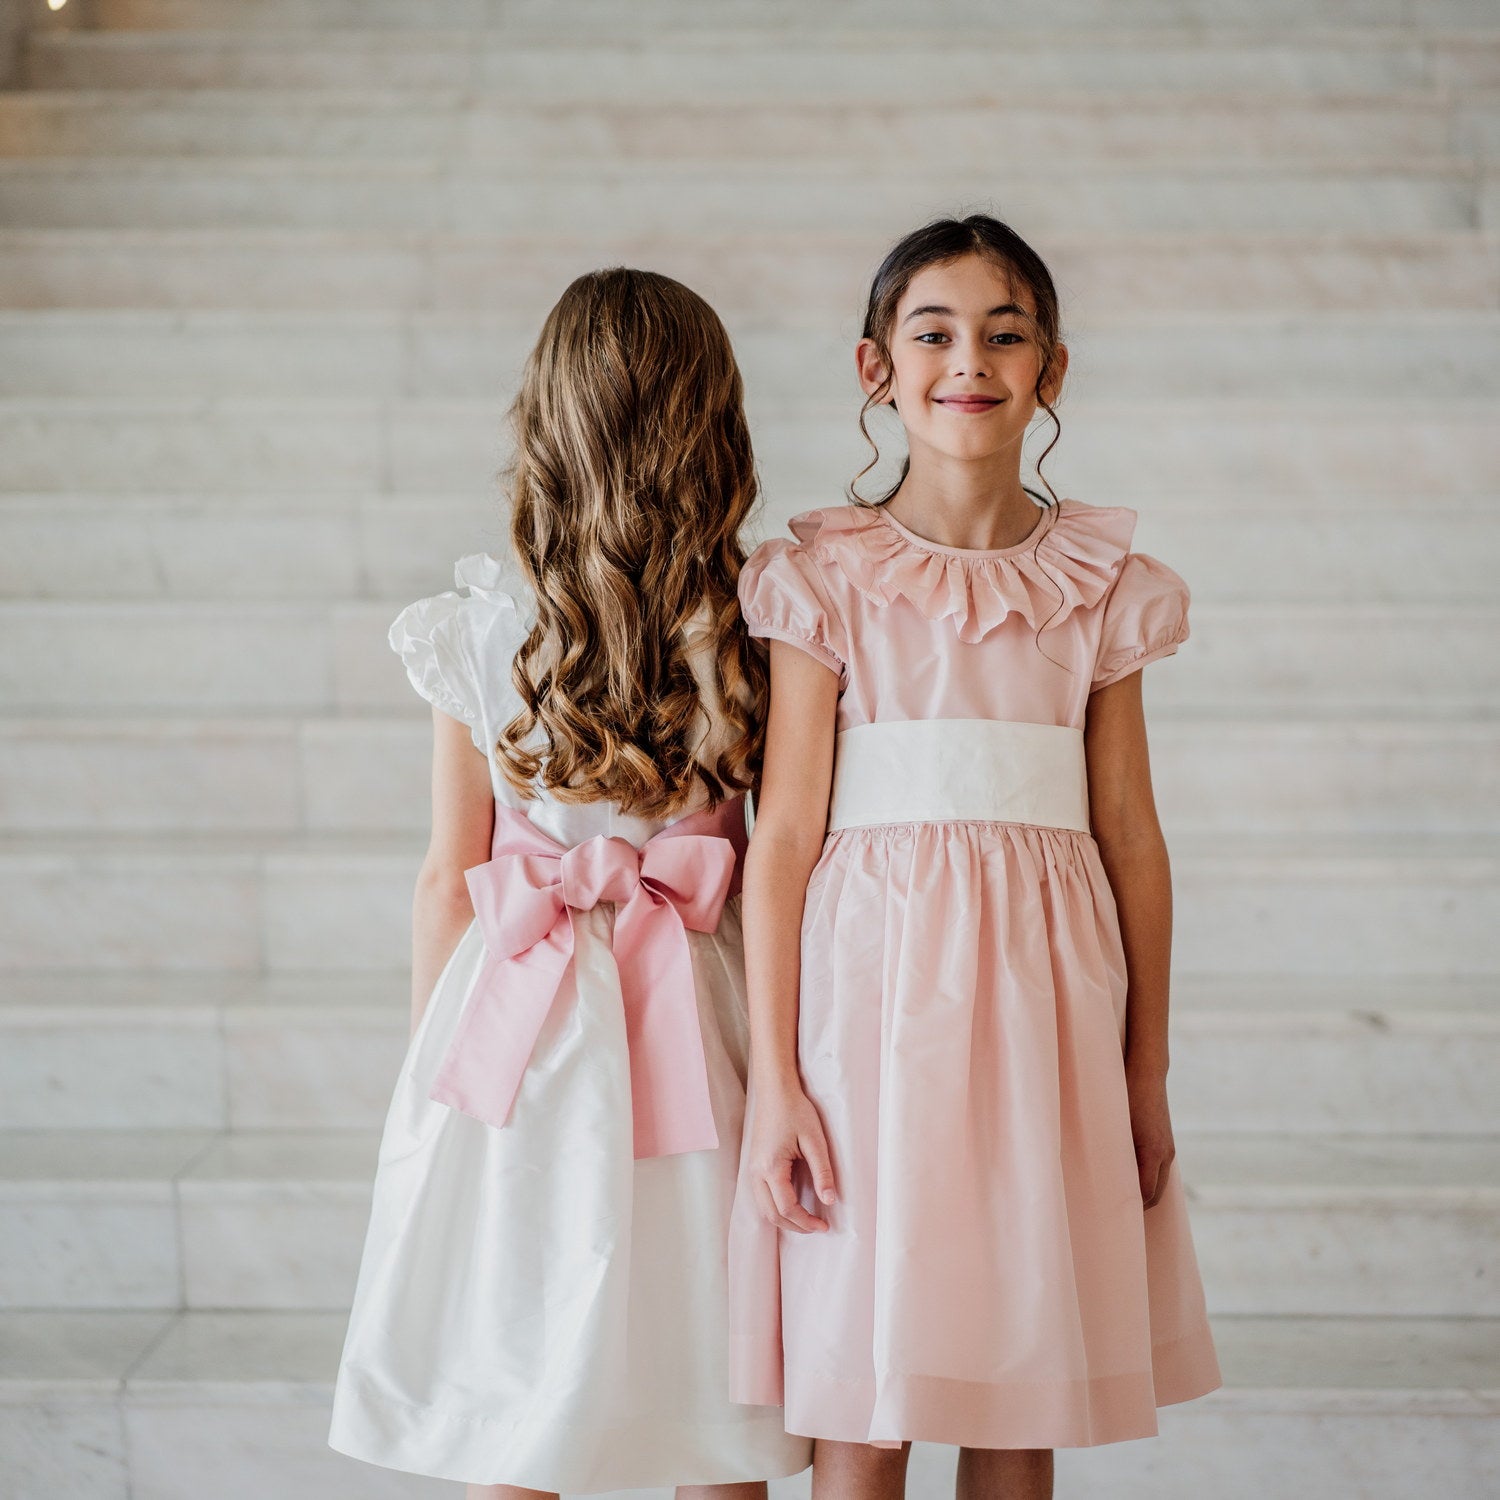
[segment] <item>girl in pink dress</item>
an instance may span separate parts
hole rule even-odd
[[[732,1394],[745,1403],[783,1402],[788,1432],[816,1437],[815,1485],[825,1493],[899,1493],[910,1439],[960,1445],[959,1492],[1049,1496],[1053,1450],[1154,1435],[1159,1406],[1201,1396],[1221,1384],[1173,1150],[1166,1091],[1171,874],[1152,799],[1138,669],[1187,639],[1188,587],[1169,567],[1130,549],[1134,511],[1039,496],[1021,485],[1022,440],[1039,408],[1050,416],[1067,367],[1052,279],[1033,250],[993,218],[935,222],[898,243],[875,276],[857,362],[867,405],[892,404],[905,429],[911,457],[885,500],[810,511],[751,556],[739,583],[750,633],[770,640],[771,697],[763,776],[746,873],[746,945],[752,1033],[751,1114],[731,1228]]]

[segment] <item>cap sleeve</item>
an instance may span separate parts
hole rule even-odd
[[[498,588],[500,569],[495,560],[481,554],[460,560],[455,569],[456,580],[468,593],[447,592],[412,603],[390,625],[388,642],[401,659],[413,688],[430,704],[469,727],[477,745],[485,745],[489,724],[508,706],[500,701],[511,695],[508,678],[509,661],[524,631],[515,598]]]
[[[1173,653],[1190,634],[1188,620],[1189,590],[1184,580],[1169,567],[1145,553],[1130,553],[1125,559],[1105,603],[1102,627],[1091,692],[1123,678],[1153,660]]]
[[[816,566],[804,548],[780,538],[763,543],[747,560],[740,574],[739,595],[742,613],[751,636],[780,640],[794,645],[842,676],[849,653],[842,624]]]

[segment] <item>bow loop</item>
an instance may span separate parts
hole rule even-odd
[[[738,799],[665,828],[639,849],[623,838],[598,836],[566,850],[514,809],[497,807],[493,859],[465,873],[488,957],[435,1078],[430,1097],[499,1128],[508,1120],[521,1080],[574,955],[573,913],[610,901],[617,905],[612,943],[623,1006],[631,1081],[635,1156],[641,1158],[717,1147],[688,931],[715,931],[736,878],[745,841],[743,801]]]
[[[564,852],[559,860],[564,901],[569,908],[587,911],[603,901],[621,903],[632,899],[640,883],[642,861],[640,851],[627,840],[617,837],[596,836]]]
[[[669,903],[687,929],[707,933],[717,929],[737,866],[737,851],[723,838],[701,835],[686,835],[656,843],[647,843],[641,857],[640,882]]]

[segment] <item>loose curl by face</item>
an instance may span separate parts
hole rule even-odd
[[[741,378],[724,325],[707,303],[680,283],[656,273],[614,267],[573,281],[550,313],[528,361],[511,413],[516,453],[509,472],[515,552],[537,598],[537,621],[515,658],[511,677],[525,707],[501,732],[496,759],[508,782],[528,798],[540,787],[562,803],[614,802],[625,812],[657,820],[685,810],[702,789],[712,806],[751,787],[760,766],[766,686],[765,662],[741,627],[736,588],[745,556],[737,537],[758,495]],[[690,663],[689,623],[712,662],[712,691],[705,692]]]
[[[915,275],[930,266],[945,264],[971,254],[983,257],[1028,294],[1033,311],[1028,317],[1040,356],[1036,393],[1038,404],[1054,424],[1054,434],[1036,463],[1037,474],[1055,503],[1057,498],[1041,467],[1062,435],[1057,411],[1042,393],[1056,369],[1061,339],[1060,305],[1053,279],[1039,255],[1009,226],[988,215],[975,214],[962,219],[938,219],[904,236],[891,248],[873,277],[861,336],[872,341],[888,374],[881,386],[867,396],[859,415],[859,431],[874,452],[870,462],[856,475],[849,488],[849,499],[858,505],[880,505],[891,498],[907,476],[909,460],[904,461],[900,477],[887,493],[872,502],[857,493],[858,482],[879,462],[879,449],[865,422],[869,411],[890,399],[892,361],[889,342],[900,302]]]

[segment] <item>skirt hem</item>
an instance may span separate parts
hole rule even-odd
[[[1068,1381],[984,1383],[918,1376],[848,1381],[787,1372],[785,1419],[787,1432],[810,1438],[892,1448],[910,1440],[979,1449],[1085,1448],[1158,1436],[1157,1408],[1193,1400],[1221,1387],[1222,1379],[1210,1331],[1206,1322],[1200,1329],[1152,1348],[1153,1369],[1127,1374]]]
[[[612,1468],[605,1458],[587,1467],[563,1457],[554,1462],[536,1456],[508,1461],[503,1450],[509,1445],[497,1419],[456,1417],[429,1408],[373,1399],[338,1390],[327,1445],[345,1456],[384,1468],[467,1484],[503,1485],[573,1494],[596,1494],[614,1490],[754,1482],[789,1477],[806,1469],[812,1460],[808,1440],[784,1433],[779,1409],[761,1418],[651,1426],[650,1454]],[[559,1454],[606,1454],[611,1444],[642,1446],[631,1430],[557,1425],[550,1438]]]

